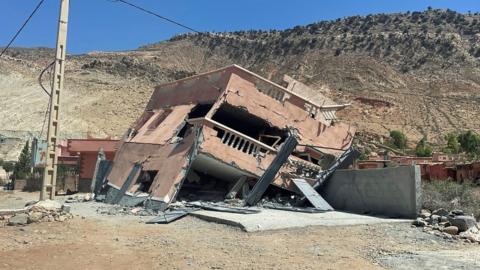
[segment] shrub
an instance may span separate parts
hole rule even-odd
[[[452,154],[458,154],[460,151],[460,144],[458,141],[457,135],[453,133],[452,133],[445,135],[446,145],[443,150],[445,153]]]
[[[418,143],[415,149],[415,152],[418,157],[428,157],[432,155],[432,149],[430,145],[428,143],[426,138],[424,136]]]
[[[470,130],[467,131],[458,135],[458,142],[460,143],[461,149],[467,153],[472,154],[478,154],[480,151],[480,135]]]
[[[407,145],[407,138],[405,134],[400,131],[396,130],[392,130],[394,131],[390,131],[390,135],[391,141],[390,141],[392,146],[398,149],[405,149]]]
[[[426,181],[422,183],[422,197],[423,203],[422,207],[426,209],[433,210],[440,208],[443,208],[449,211],[456,209],[461,209],[468,215],[473,214],[478,220],[480,217],[480,187],[475,185],[470,182],[459,183],[451,181]]]

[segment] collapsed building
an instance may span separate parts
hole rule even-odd
[[[241,67],[235,65],[157,86],[143,113],[131,127],[120,142],[111,168],[106,177],[108,187],[107,202],[126,204],[137,204],[143,202],[147,207],[162,210],[178,198],[207,199],[244,198],[272,163],[289,136],[294,136],[298,143],[273,178],[270,187],[283,191],[300,193],[291,180],[299,176],[312,186],[321,172],[325,170],[351,146],[355,131],[355,127],[337,122],[335,112],[344,108],[349,104],[337,104],[322,96],[320,102],[305,98],[300,94],[311,89],[286,75],[281,86]]]

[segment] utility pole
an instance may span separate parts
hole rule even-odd
[[[65,63],[67,28],[68,22],[69,0],[60,0],[60,10],[56,48],[56,57],[54,69],[54,80],[50,98],[50,105],[47,138],[46,164],[44,169],[41,193],[40,194],[40,200],[50,199],[54,199],[55,195],[57,170],[57,163],[58,159],[57,152],[59,124],[60,99],[60,95],[63,88]]]

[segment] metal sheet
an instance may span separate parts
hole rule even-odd
[[[181,218],[189,214],[189,211],[179,210],[172,210],[174,211],[170,211],[159,214],[158,216],[146,222],[146,224],[167,224],[171,222]]]
[[[291,179],[298,188],[305,196],[312,205],[316,208],[321,210],[330,211],[334,209],[318,194],[318,193],[310,184],[303,179]]]

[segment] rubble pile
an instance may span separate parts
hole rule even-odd
[[[157,211],[150,209],[145,208],[140,206],[136,207],[132,207],[116,205],[106,205],[108,206],[100,207],[97,209],[97,213],[105,215],[125,215],[146,216],[153,216],[158,214],[158,211]]]
[[[50,200],[41,201],[32,203],[27,203],[26,207],[20,210],[0,211],[0,220],[3,224],[1,225],[16,226],[21,226],[33,223],[44,222],[62,222],[67,220],[73,218],[73,216],[70,212],[70,207],[67,205],[63,205],[55,201]]]
[[[420,215],[412,224],[417,227],[422,227],[424,232],[448,239],[463,240],[472,243],[480,243],[480,232],[479,227],[474,217],[472,216],[465,215],[462,210],[458,210],[448,211],[442,208],[432,211],[430,211],[425,209],[421,210]]]
[[[91,195],[93,194],[88,193],[87,194],[77,195],[68,197],[66,201],[64,202],[68,203],[72,203],[87,202],[92,200],[94,196]]]

